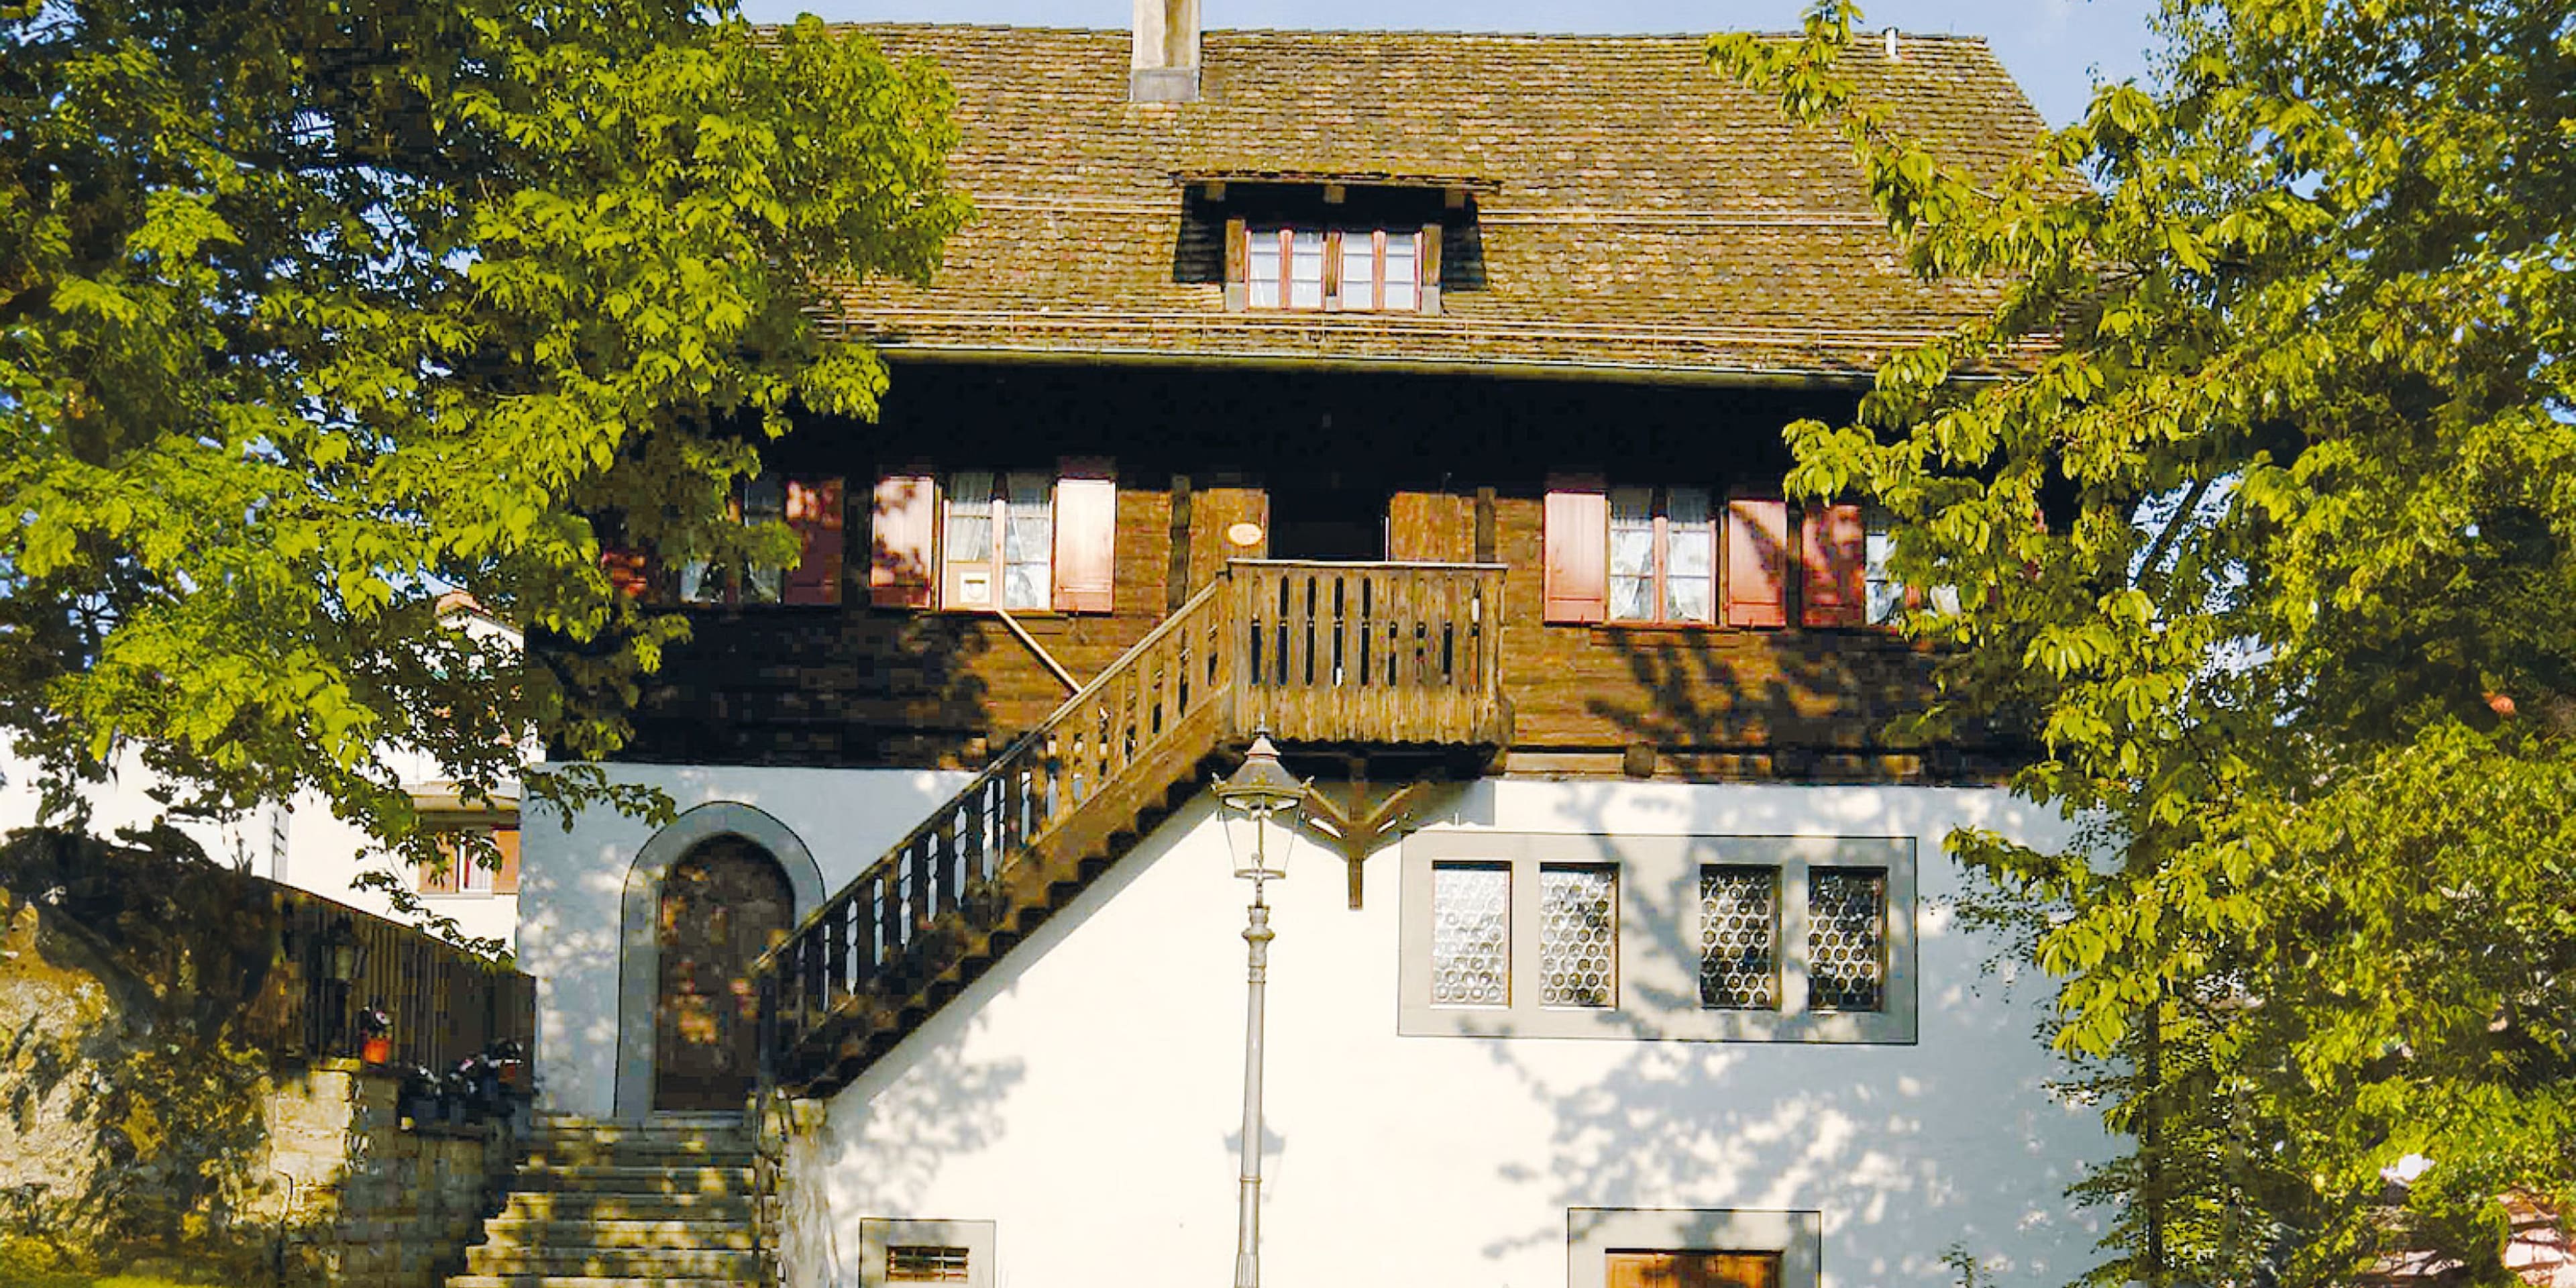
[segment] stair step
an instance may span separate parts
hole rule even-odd
[[[634,1194],[749,1195],[753,1171],[748,1165],[671,1167],[582,1164],[563,1165],[531,1164],[520,1168],[513,1183],[513,1190]]]
[[[639,1277],[535,1274],[466,1274],[448,1277],[445,1288],[744,1288],[744,1280],[730,1277],[675,1277],[661,1276]]]
[[[510,1193],[498,1219],[529,1221],[616,1221],[744,1222],[750,1219],[753,1205],[748,1194],[719,1194],[521,1190]]]
[[[557,1276],[727,1278],[740,1281],[759,1277],[760,1257],[748,1250],[677,1250],[588,1247],[506,1248],[478,1245],[467,1250],[467,1270],[474,1274],[531,1274]]]
[[[497,1248],[604,1248],[726,1251],[751,1249],[755,1241],[749,1226],[750,1214],[747,1206],[725,1218],[701,1216],[690,1219],[601,1218],[575,1219],[513,1216],[506,1211],[485,1224],[486,1246]]]
[[[757,1153],[751,1141],[653,1140],[596,1140],[573,1138],[540,1138],[529,1145],[522,1163],[552,1166],[595,1164],[641,1166],[748,1165]]]

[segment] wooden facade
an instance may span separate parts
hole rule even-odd
[[[769,468],[791,478],[845,483],[837,602],[699,608],[695,641],[672,654],[646,698],[629,758],[673,762],[981,768],[1154,631],[1236,559],[1254,560],[1234,586],[1246,615],[1261,597],[1289,645],[1243,665],[1387,667],[1399,633],[1407,667],[1489,665],[1510,722],[1505,772],[1733,779],[1974,780],[2007,766],[2014,748],[1986,738],[1933,749],[1906,744],[1894,723],[1928,697],[1934,658],[1879,627],[1800,625],[1807,602],[1845,622],[1848,594],[1791,575],[1778,626],[1648,625],[1552,620],[1546,535],[1551,482],[1571,475],[1696,488],[1776,505],[1788,463],[1779,428],[1797,417],[1847,415],[1856,390],[1812,385],[1764,388],[1172,366],[1093,367],[926,363],[898,365],[880,424],[812,423],[768,450]],[[1114,491],[1114,532],[1081,600],[1009,613],[886,605],[888,542],[925,542],[921,512],[884,516],[878,479],[959,471],[1057,470],[1067,461]],[[1446,733],[1407,739],[1379,718],[1335,724],[1350,693],[1334,694],[1332,710],[1278,711],[1278,723],[1305,720],[1303,743],[1442,742]],[[1388,564],[1492,565],[1453,583],[1383,577]],[[1437,605],[1366,598],[1395,590],[1439,597]],[[1818,540],[1856,541],[1839,515]],[[1430,620],[1475,636],[1429,639]]]

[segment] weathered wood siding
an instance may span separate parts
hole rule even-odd
[[[1386,557],[1506,564],[1501,669],[1515,734],[1506,767],[1515,772],[1733,778],[1959,778],[1992,775],[2015,749],[1983,737],[1933,751],[1903,746],[1890,725],[1927,697],[1931,657],[1882,631],[1549,625],[1543,621],[1542,521],[1548,477],[1567,471],[1737,489],[1775,488],[1788,463],[1777,428],[1796,416],[1846,414],[1851,394],[1390,376],[920,367],[900,369],[881,426],[809,426],[771,452],[780,470],[848,478],[852,559],[841,606],[698,610],[697,640],[676,652],[646,695],[631,758],[679,762],[976,767],[1066,698],[1066,686],[1000,621],[972,614],[869,607],[864,587],[870,486],[887,461],[1018,467],[1075,455],[1113,460],[1118,478],[1112,614],[1015,613],[1032,638],[1079,681],[1098,674],[1233,557],[1309,557],[1268,541],[1272,519],[1318,496],[1382,496]],[[1249,521],[1266,534],[1250,548],[1229,544],[1227,529]]]

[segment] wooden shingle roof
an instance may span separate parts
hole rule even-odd
[[[1907,276],[1846,145],[1825,131],[1792,127],[1772,101],[1728,84],[1704,65],[1701,37],[1581,37],[1389,32],[1212,31],[1204,37],[1200,102],[1130,104],[1127,33],[941,25],[863,25],[889,56],[934,59],[956,85],[963,138],[951,174],[978,209],[928,288],[877,280],[835,291],[833,327],[906,354],[1421,365],[1794,379],[1865,373],[1888,350],[1949,329],[1991,302],[1989,289]],[[1383,180],[1467,189],[1481,253],[1476,282],[1445,291],[1439,316],[1227,312],[1222,284],[1182,270],[1188,182],[1222,176]],[[1872,41],[1847,64],[1871,97],[1898,105],[1899,124],[1973,164],[1997,166],[2026,151],[2044,125],[1981,39],[1906,35],[1894,62]]]

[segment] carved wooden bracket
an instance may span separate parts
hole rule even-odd
[[[1308,797],[1307,818],[1344,857],[1347,867],[1349,908],[1361,909],[1363,897],[1362,861],[1390,837],[1410,829],[1415,810],[1451,783],[1421,778],[1390,789],[1368,782],[1363,761],[1354,757],[1350,779],[1339,788],[1317,783]]]

